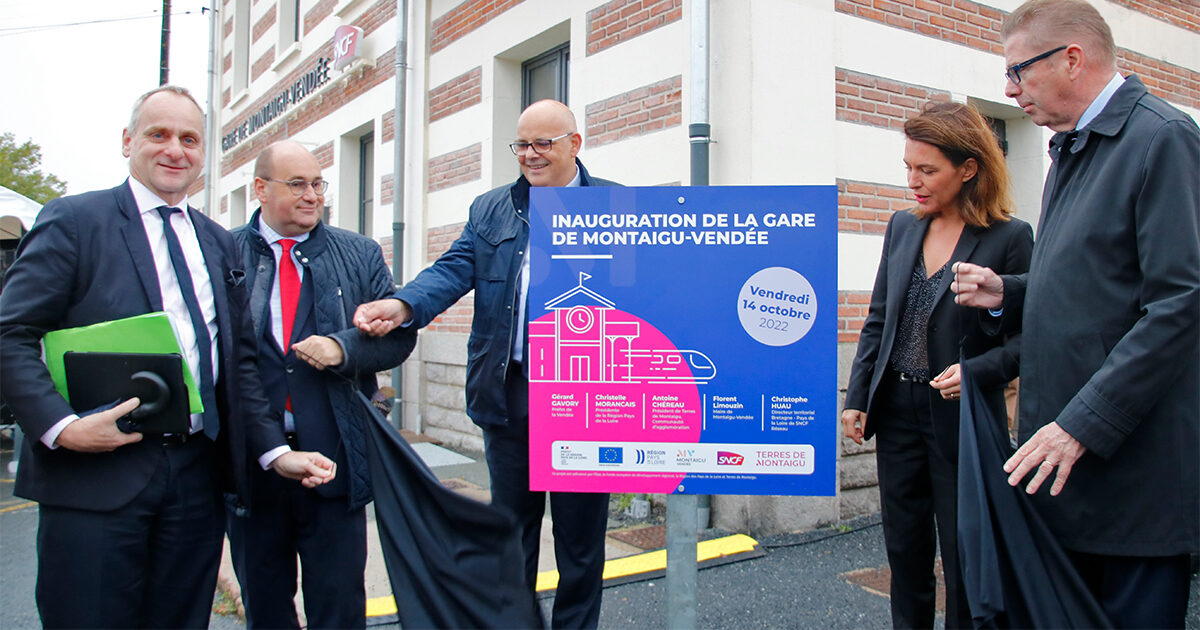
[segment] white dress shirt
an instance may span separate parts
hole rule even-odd
[[[529,247],[527,242],[523,257],[520,279],[520,289],[518,307],[518,313],[521,319],[514,337],[514,344],[512,352],[512,360],[519,363],[523,363],[524,359],[523,355],[527,321],[526,316],[530,271],[530,264]],[[581,187],[581,174],[577,166],[574,178],[564,187]]]
[[[187,213],[187,201],[186,197],[177,204],[168,204],[146,186],[131,176],[127,181],[130,187],[143,223],[153,258],[164,310],[168,315],[196,384],[201,383],[199,368],[200,354],[195,332],[171,261],[161,215],[156,211],[159,206],[171,206],[181,210],[170,215],[171,225],[178,237],[187,263],[196,295],[209,335],[208,342],[211,346],[213,384],[217,382],[219,371],[219,358],[217,340],[217,318],[213,289],[193,223]],[[55,442],[64,428],[79,416],[72,414],[57,423],[39,439],[50,448],[56,448]],[[191,434],[202,429],[202,414],[191,414]]]

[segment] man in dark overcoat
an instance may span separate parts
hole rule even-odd
[[[1093,6],[1079,0],[1035,0],[1022,5],[1005,20],[1003,31],[1008,82],[1006,91],[1035,123],[1057,131],[1050,143],[1051,166],[1045,185],[1037,239],[1028,275],[1001,276],[967,263],[958,265],[954,288],[960,303],[992,309],[985,317],[1000,329],[1021,328],[1020,448],[1004,467],[1013,486],[1030,477],[1026,490],[1116,627],[1183,627],[1189,592],[1189,555],[1197,552],[1200,540],[1200,319],[1200,131],[1192,119],[1149,91],[1136,76],[1121,77],[1115,67],[1115,47],[1109,27]]]

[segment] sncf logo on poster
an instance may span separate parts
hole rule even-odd
[[[722,451],[718,451],[717,456],[717,465],[740,466],[744,463],[744,458],[742,455],[732,452]]]

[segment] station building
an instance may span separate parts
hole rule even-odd
[[[1036,225],[1051,132],[1036,126],[1006,97],[1000,23],[1021,0],[706,0],[413,0],[409,2],[403,180],[402,276],[406,281],[438,257],[461,232],[472,198],[520,175],[509,146],[522,107],[543,97],[561,100],[574,110],[585,143],[580,157],[592,174],[635,186],[688,185],[693,5],[709,7],[709,121],[712,126],[711,185],[834,185],[838,187],[839,382],[844,386],[866,311],[888,216],[915,205],[902,168],[902,122],[931,98],[973,103],[988,116],[1006,149],[1020,217]],[[328,223],[378,239],[390,265],[393,261],[393,195],[396,20],[397,0],[225,0],[222,16],[219,110],[219,198],[206,210],[227,227],[242,225],[257,207],[252,191],[254,159],[267,144],[289,137],[306,145],[318,158],[332,187],[326,195]],[[1200,120],[1200,6],[1193,0],[1091,0],[1113,28],[1122,73],[1136,73],[1153,92]],[[403,425],[455,447],[482,452],[482,436],[465,415],[463,390],[472,302],[470,294],[422,332],[418,350],[405,365]],[[840,493],[834,498],[715,497],[713,523],[729,529],[762,533],[804,529],[879,510],[872,446],[842,440]]]

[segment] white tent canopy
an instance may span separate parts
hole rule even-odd
[[[37,202],[0,185],[0,239],[9,239],[20,238],[22,234],[21,227],[27,230],[32,227],[35,219],[42,206]]]

